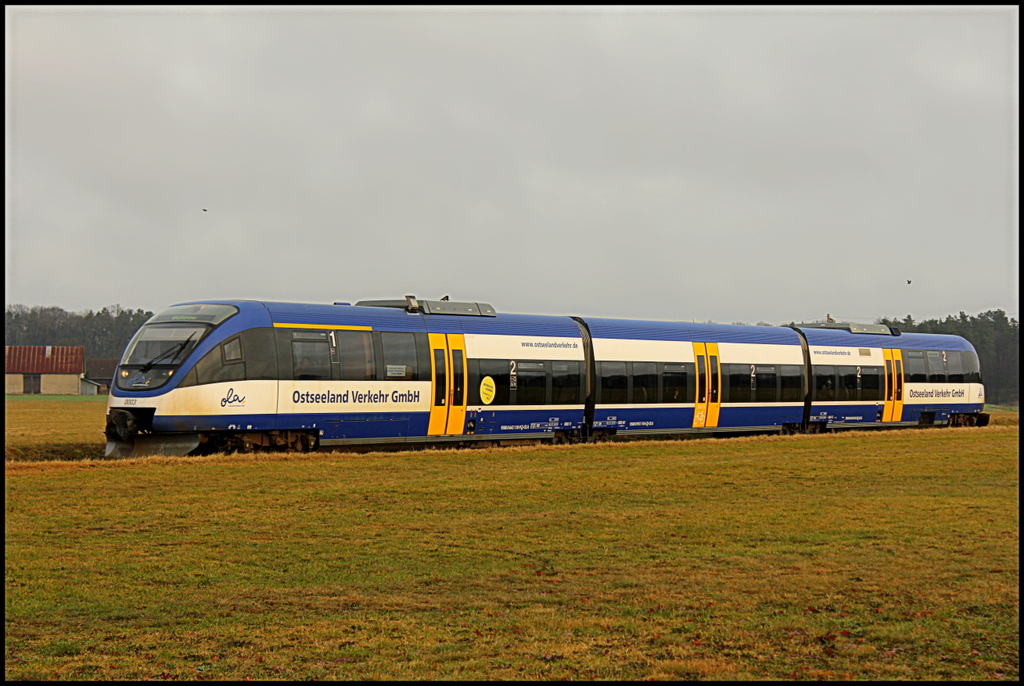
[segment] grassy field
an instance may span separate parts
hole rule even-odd
[[[20,409],[46,403],[9,403],[6,475],[6,679],[1018,679],[1019,669],[1018,426],[961,429],[365,455],[323,454],[25,462],[12,460],[10,450],[36,441],[40,417]],[[59,405],[69,445],[95,439],[103,424],[76,427],[69,404]]]
[[[5,406],[6,425],[5,436],[5,460],[23,461],[102,459],[104,453],[105,439],[102,433],[105,425],[106,396],[69,396],[7,395]],[[1019,413],[1015,407],[985,406],[992,414],[992,424],[999,426],[1018,425]]]
[[[101,402],[105,404],[108,399],[108,395],[54,395],[32,394],[15,394],[5,396],[5,402],[20,401],[59,401],[82,402]]]
[[[103,457],[106,439],[104,433],[107,396],[8,396],[5,405],[5,460],[54,460],[99,459]]]

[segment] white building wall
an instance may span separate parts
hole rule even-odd
[[[23,394],[24,386],[24,379],[22,374],[5,374],[5,394]]]
[[[40,394],[67,395],[77,395],[81,393],[80,382],[80,375],[74,374],[41,374]]]

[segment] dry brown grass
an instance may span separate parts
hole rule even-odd
[[[106,406],[102,400],[69,401],[65,400],[21,400],[5,401],[5,460],[99,459],[103,457],[105,445],[104,433]]]
[[[1017,428],[995,425],[987,428],[419,453],[274,455],[7,464],[6,674],[8,679],[272,678],[303,679],[1014,679],[1018,673],[1018,591]]]

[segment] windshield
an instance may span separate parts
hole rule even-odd
[[[177,365],[182,361],[201,339],[208,327],[192,325],[181,326],[145,325],[129,345],[119,365],[147,365],[151,364],[168,365]]]
[[[193,324],[146,324],[139,331],[129,344],[120,362],[116,380],[117,387],[124,390],[148,390],[163,386],[174,374],[176,369],[212,327]]]
[[[120,361],[115,380],[116,387],[123,390],[136,391],[152,390],[167,383],[191,352],[209,332],[239,311],[236,306],[216,304],[174,305],[152,317],[135,335],[129,343]]]

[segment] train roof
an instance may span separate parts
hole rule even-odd
[[[574,320],[567,316],[528,315],[496,313],[485,316],[461,316],[457,314],[426,314],[419,312],[412,313],[394,306],[356,306],[345,304],[316,304],[266,301],[218,300],[205,302],[237,306],[246,317],[259,316],[261,309],[264,316],[269,315],[271,323],[289,323],[319,326],[368,326],[376,330],[441,333],[496,334],[580,338],[579,328]]]
[[[317,326],[368,326],[375,330],[419,332],[565,337],[576,338],[580,336],[577,323],[571,316],[511,314],[499,313],[484,303],[451,303],[451,312],[443,312],[438,301],[432,301],[434,312],[430,314],[430,306],[411,313],[401,306],[401,301],[368,301],[369,305],[320,304],[247,300],[210,300],[184,304],[224,304],[236,306],[250,326],[259,326],[259,322],[306,324]],[[791,327],[781,327],[598,318],[583,318],[593,338],[676,341],[717,342],[788,345],[800,345],[800,335]],[[970,343],[959,336],[938,334],[899,333],[865,333],[843,328],[798,327],[811,346],[821,346],[948,350],[974,350]],[[461,305],[476,305],[479,313],[471,316],[459,311]]]
[[[790,328],[779,327],[680,322],[671,322],[636,320],[585,318],[592,337],[610,339],[638,339],[647,340],[750,343],[785,345],[800,345],[799,335]]]
[[[829,328],[801,328],[810,346],[820,346],[911,349],[952,350],[974,350],[970,343],[965,339],[956,335],[912,333],[902,333],[898,335],[888,334],[856,333],[841,329]]]

